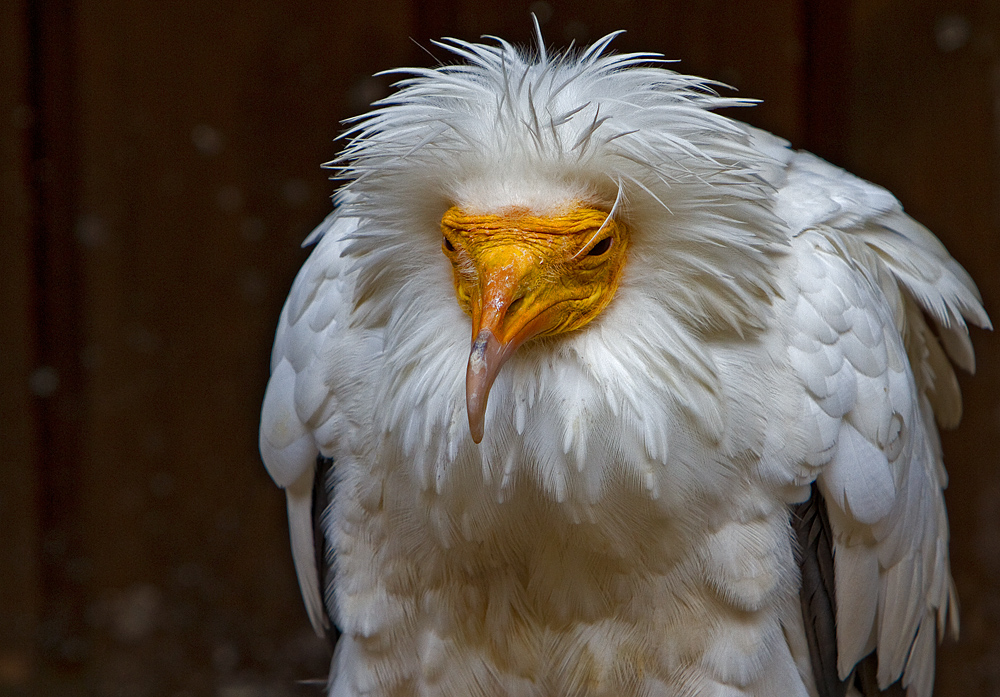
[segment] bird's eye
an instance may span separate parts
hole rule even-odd
[[[443,237],[443,245],[448,252],[455,252],[455,247],[447,237]]]
[[[587,256],[599,256],[605,254],[610,249],[612,242],[612,236],[607,236],[596,244],[588,251]]]

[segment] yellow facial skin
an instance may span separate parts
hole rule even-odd
[[[443,251],[453,264],[456,293],[459,303],[472,320],[473,342],[467,373],[467,406],[471,433],[476,444],[482,441],[487,400],[490,388],[502,365],[524,341],[536,336],[552,335],[580,328],[600,313],[615,294],[624,266],[628,244],[627,229],[605,211],[580,204],[563,214],[537,217],[522,209],[511,209],[499,215],[471,215],[454,206],[442,217]]]

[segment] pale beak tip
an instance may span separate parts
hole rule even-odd
[[[481,415],[480,418],[476,419],[470,414],[469,427],[470,425],[470,433],[473,440],[477,445],[481,443],[484,435],[484,420]]]
[[[490,389],[500,367],[505,359],[500,343],[490,329],[483,329],[474,341],[469,360],[467,372],[467,408],[470,431],[473,441],[478,444],[482,441],[484,434],[485,413]]]

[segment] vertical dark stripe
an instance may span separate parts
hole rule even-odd
[[[74,10],[71,0],[48,0],[27,3],[28,53],[28,90],[33,119],[29,148],[32,218],[34,366],[31,385],[36,397],[38,492],[38,515],[40,534],[42,618],[38,639],[43,661],[52,668],[74,669],[85,657],[83,584],[87,565],[82,553],[78,495],[82,483],[79,462],[82,426],[82,378],[80,371],[82,289],[79,257],[74,235],[77,200]]]
[[[850,86],[850,43],[851,3],[846,0],[803,0],[803,30],[805,47],[804,106],[805,141],[802,147],[840,166],[846,166],[849,92]]]
[[[821,697],[843,697],[848,689],[848,683],[839,679],[837,667],[836,598],[832,532],[827,513],[826,505],[818,487],[814,481],[809,500],[792,507],[792,525],[796,536],[799,568],[801,577],[800,602],[804,626],[817,693]]]
[[[313,536],[320,591],[324,609],[331,626],[327,635],[332,648],[340,638],[340,631],[333,621],[330,610],[333,599],[333,580],[330,574],[334,563],[334,551],[325,533],[328,527],[326,519],[328,509],[332,502],[335,472],[334,459],[318,454],[317,458],[312,499]]]

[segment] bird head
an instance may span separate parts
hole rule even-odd
[[[572,331],[585,325],[603,310],[615,294],[625,262],[629,239],[627,227],[612,218],[610,212],[578,202],[563,212],[540,216],[516,207],[499,214],[471,214],[453,206],[444,215],[441,223],[443,251],[452,263],[457,300],[472,320],[472,344],[466,376],[466,401],[471,434],[476,443],[482,441],[488,393],[501,367],[521,344],[532,338]]]
[[[397,91],[355,122],[346,134],[350,142],[334,165],[347,182],[337,194],[338,216],[359,221],[342,249],[356,273],[352,322],[377,329],[386,342],[386,396],[410,393],[393,403],[434,405],[421,410],[384,409],[386,431],[449,435],[462,400],[460,374],[451,372],[466,359],[465,402],[472,440],[483,441],[488,398],[503,365],[525,367],[521,375],[547,380],[542,355],[524,344],[543,339],[567,349],[559,354],[579,364],[578,374],[601,381],[604,369],[584,347],[601,334],[616,338],[616,359],[648,372],[650,365],[667,366],[650,384],[690,402],[679,384],[714,385],[711,367],[695,348],[699,334],[744,336],[760,327],[774,288],[772,259],[784,243],[780,225],[769,210],[775,159],[754,145],[752,130],[712,111],[749,102],[716,94],[708,82],[658,67],[659,57],[648,54],[603,54],[613,34],[583,51],[548,55],[540,41],[537,52],[453,40],[440,43],[464,63],[406,70]],[[459,330],[454,320],[464,312],[472,326]],[[419,381],[392,377],[420,375]]]

